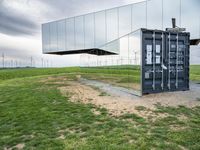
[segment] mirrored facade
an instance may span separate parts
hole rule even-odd
[[[56,53],[63,52],[72,51],[72,53],[79,50],[86,50],[99,49],[104,45],[110,42],[141,28],[156,29],[161,30],[165,30],[165,28],[171,27],[171,18],[176,18],[177,22],[177,26],[186,28],[187,32],[191,32],[191,38],[200,38],[200,17],[199,13],[200,5],[200,0],[175,0],[149,0],[143,2],[137,3],[115,8],[92,13],[80,16],[65,19],[43,24],[42,27],[43,53]],[[116,54],[120,52],[115,50]]]
[[[106,55],[102,56],[86,54],[81,56],[81,63],[82,71],[85,73],[81,74],[82,79],[92,81],[98,82],[100,83],[112,85],[121,88],[121,90],[126,90],[126,92],[136,95],[141,95],[141,40],[141,30],[137,30],[135,31],[130,33],[117,39],[110,42],[99,48],[106,51],[110,51],[117,52],[120,54],[118,55]]]

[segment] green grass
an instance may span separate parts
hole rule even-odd
[[[42,75],[50,75],[64,73],[79,72],[80,70],[80,68],[78,67],[72,67],[70,68],[47,68],[45,69],[41,68],[37,68],[21,69],[10,69],[0,70],[0,81],[5,80],[17,78],[30,77]]]
[[[200,82],[200,65],[191,65],[190,68],[190,80],[196,81]]]
[[[109,96],[109,94],[105,92],[102,92],[98,95],[101,96]]]
[[[159,118],[149,117],[151,119],[143,118],[135,114],[127,114],[117,117],[111,117],[106,109],[96,107],[92,105],[88,105],[79,103],[73,103],[69,101],[70,97],[63,97],[58,89],[59,86],[69,86],[69,80],[76,80],[76,76],[77,72],[86,73],[79,68],[61,68],[55,69],[1,70],[0,75],[1,82],[0,83],[0,150],[6,148],[11,148],[20,143],[25,143],[24,149],[35,149],[39,150],[48,149],[103,149],[112,149],[116,150],[129,149],[180,149],[184,148],[197,150],[200,149],[200,107],[188,108],[181,106],[177,108],[171,107],[164,107],[158,104],[156,110],[151,112],[157,116],[164,114],[167,116]],[[40,82],[46,79],[48,76],[52,76],[56,79],[48,83]],[[91,110],[95,109],[101,112],[99,115],[95,115]],[[151,111],[141,107],[136,108],[141,111]],[[195,75],[199,75],[194,66],[193,70]],[[66,77],[65,81],[58,77]],[[103,72],[109,76],[109,72]],[[62,84],[56,83],[62,80]],[[194,80],[199,80],[196,76]],[[64,139],[58,138],[63,136]]]

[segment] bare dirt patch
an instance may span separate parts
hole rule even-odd
[[[122,100],[121,98],[113,96],[109,96],[105,95],[106,96],[101,96],[101,91],[98,89],[93,88],[89,86],[84,85],[77,82],[72,82],[71,81],[70,86],[65,87],[61,87],[59,88],[62,94],[69,97],[72,102],[81,102],[86,104],[90,103],[95,105],[99,107],[102,107],[108,109],[108,110],[111,115],[118,116],[125,113],[136,113],[138,112],[134,109],[135,103],[132,102],[134,101],[126,100]],[[96,114],[96,112],[93,113]]]
[[[189,129],[187,127],[179,125],[171,125],[169,126],[172,131],[183,131]]]
[[[59,139],[64,140],[65,138],[66,137],[62,134],[56,139]]]
[[[95,109],[92,109],[92,112],[96,115],[100,115],[101,113],[101,112]]]
[[[46,78],[39,81],[46,84],[51,83],[58,84],[62,84],[69,80],[72,80],[70,79],[69,79],[65,76],[50,76]]]
[[[19,143],[21,144],[17,144],[15,147],[20,150],[24,148],[25,144],[23,143]]]
[[[14,150],[12,149],[22,150],[25,146],[25,144],[23,143],[19,143],[21,144],[17,144],[17,145],[10,148],[6,148],[5,146],[4,150]]]
[[[101,89],[85,85],[77,81],[72,81],[68,82],[69,86],[67,86],[59,87],[59,89],[64,96],[70,97],[71,102],[81,102],[86,104],[90,103],[95,105],[99,107],[102,107],[107,109],[111,115],[115,116],[119,116],[126,113],[134,113],[146,118],[146,117],[151,116],[155,116],[155,118],[159,117],[155,115],[153,115],[151,110],[155,110],[156,107],[155,104],[159,103],[162,105],[167,106],[171,106],[176,107],[182,105],[188,107],[193,107],[199,105],[200,105],[200,102],[195,100],[197,95],[196,91],[194,90],[182,92],[165,93],[148,95],[141,97],[136,97],[132,98],[120,96],[110,95],[109,93],[102,96],[101,95],[102,92]],[[139,107],[140,106],[141,106],[147,109],[142,111],[135,108]]]

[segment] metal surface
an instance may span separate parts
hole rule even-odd
[[[141,29],[142,39],[142,65],[141,63],[142,71],[142,94],[156,93],[170,91],[180,91],[189,90],[189,55],[190,37],[190,33],[180,32],[170,32],[166,31],[154,30]]]

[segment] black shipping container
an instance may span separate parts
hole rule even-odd
[[[170,91],[182,91],[189,90],[189,64],[190,38],[190,34],[185,32],[170,32],[166,31],[154,30],[141,29],[141,34],[142,46],[141,44],[142,52],[142,59],[141,67],[142,75],[141,79],[142,85],[142,94],[155,93]]]

